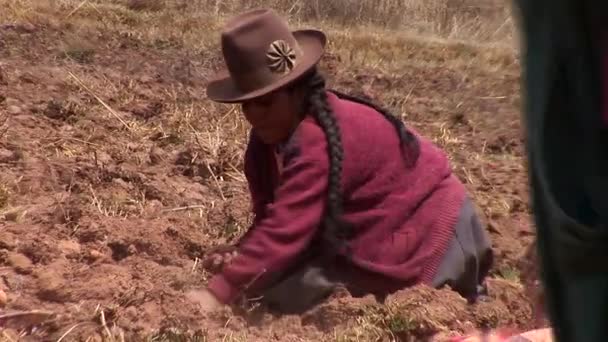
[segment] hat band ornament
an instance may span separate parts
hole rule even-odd
[[[296,63],[296,54],[294,50],[289,45],[289,44],[282,40],[277,40],[270,44],[270,46],[267,52],[268,66],[270,70],[274,73],[283,74],[283,75],[289,73],[294,67]]]

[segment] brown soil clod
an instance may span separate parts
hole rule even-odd
[[[69,291],[69,287],[67,287],[65,281],[62,276],[62,274],[58,274],[56,270],[51,270],[47,271],[43,271],[37,274],[38,286],[37,296],[41,299],[52,302],[63,303],[70,302],[71,300]]]
[[[47,117],[56,120],[62,120],[64,121],[70,119],[77,114],[67,105],[64,102],[56,100],[52,100],[47,103],[46,107],[42,113]]]
[[[26,256],[19,253],[7,252],[4,257],[6,263],[14,269],[17,273],[22,274],[28,274],[32,273],[33,269],[33,264],[31,260]]]
[[[146,121],[155,117],[161,114],[164,108],[163,102],[153,101],[155,102],[135,104],[131,106],[122,109],[131,113],[131,114],[140,119]]]

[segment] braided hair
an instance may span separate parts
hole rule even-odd
[[[343,250],[348,253],[349,249],[346,242],[352,235],[353,231],[347,222],[342,219],[343,206],[341,187],[341,179],[343,155],[343,150],[339,126],[336,118],[327,99],[325,78],[315,68],[293,87],[300,86],[306,91],[302,106],[303,114],[312,114],[326,135],[330,166],[329,173],[326,214],[323,219],[323,230],[321,238],[335,248],[329,248],[333,256],[340,250]],[[395,126],[400,138],[402,150],[408,167],[412,167],[418,158],[420,149],[418,141],[412,132],[408,131],[401,120],[394,116],[387,110],[374,104],[369,101],[333,90],[330,90],[340,98],[361,103],[371,107],[380,113]]]

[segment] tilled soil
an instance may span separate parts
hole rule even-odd
[[[115,37],[102,47],[66,50],[59,42],[66,41],[66,33],[52,28],[14,25],[1,28],[0,65],[0,287],[6,295],[3,312],[43,310],[53,314],[32,325],[27,319],[6,321],[8,335],[27,330],[32,340],[56,340],[67,332],[65,340],[99,340],[104,336],[124,334],[128,340],[138,340],[157,331],[157,340],[174,338],[188,329],[201,340],[252,341],[344,341],[428,338],[437,334],[444,337],[478,328],[503,326],[521,330],[531,326],[531,306],[519,275],[519,260],[534,235],[529,223],[525,174],[519,116],[519,78],[516,70],[498,74],[473,67],[460,72],[448,68],[413,66],[399,74],[345,67],[330,55],[323,64],[334,87],[356,93],[369,94],[402,111],[404,120],[448,150],[455,170],[471,191],[490,232],[497,255],[487,298],[472,306],[448,289],[436,290],[419,287],[398,292],[380,306],[371,298],[355,298],[343,293],[303,316],[274,317],[258,309],[227,311],[205,316],[183,298],[186,290],[204,283],[207,276],[198,263],[210,247],[235,240],[249,226],[249,200],[245,181],[240,171],[247,127],[234,109],[211,104],[203,94],[213,55],[204,60],[176,47],[141,46],[127,37]]]

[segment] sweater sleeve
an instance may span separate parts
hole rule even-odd
[[[260,175],[268,172],[265,152],[265,146],[251,132],[251,137],[244,156],[244,170],[247,181],[252,203],[252,209],[255,216],[255,222],[256,222],[263,218],[265,204],[267,200],[263,190],[269,187],[265,182],[268,182],[268,177],[264,178]]]
[[[324,211],[327,185],[328,160],[323,150],[316,150],[321,153],[294,156],[285,166],[276,192],[275,201],[266,205],[266,215],[249,231],[248,236],[239,247],[239,253],[223,271],[212,278],[208,284],[208,288],[221,302],[230,303],[245,290],[257,290],[267,286],[271,280],[290,266],[307,247],[316,234]],[[307,150],[314,151],[316,146],[307,146]]]
[[[270,186],[268,174],[268,162],[265,147],[255,136],[251,131],[250,139],[245,152],[244,159],[244,171],[246,178],[251,199],[251,208],[254,215],[253,223],[249,226],[247,231],[238,240],[235,245],[239,246],[248,238],[252,229],[265,215],[265,211],[266,203],[270,200],[267,192]]]

